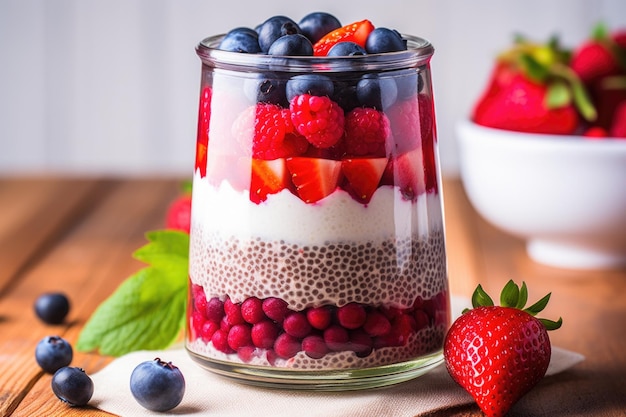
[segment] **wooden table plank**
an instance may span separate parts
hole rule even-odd
[[[178,181],[149,180],[115,183],[106,196],[76,223],[65,229],[67,233],[59,237],[50,251],[27,270],[5,295],[0,303],[1,331],[3,336],[0,351],[12,353],[5,358],[0,359],[1,391],[6,393],[0,406],[0,415],[8,415],[15,409],[14,415],[59,415],[59,404],[49,388],[50,376],[42,374],[34,360],[34,348],[39,340],[48,334],[60,334],[74,344],[81,328],[96,307],[118,286],[121,281],[144,265],[130,257],[132,252],[145,243],[144,233],[148,230],[162,227],[166,204],[178,193]],[[66,292],[72,303],[72,308],[66,324],[59,326],[48,326],[37,322],[32,311],[33,301],[42,291],[61,290]],[[90,373],[100,369],[107,361],[95,355],[76,352],[72,366],[80,366]],[[65,195],[57,195],[61,200]]]

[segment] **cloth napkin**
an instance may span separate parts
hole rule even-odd
[[[259,388],[238,383],[204,370],[192,360],[183,348],[176,348],[162,351],[137,351],[118,358],[92,376],[95,388],[90,404],[99,409],[124,417],[164,415],[146,410],[133,399],[129,386],[130,376],[134,368],[140,363],[158,357],[179,367],[186,380],[186,392],[181,404],[168,413],[179,416],[198,416],[209,415],[215,417],[280,417],[284,416],[313,417],[385,417],[413,417],[439,410],[472,403],[474,399],[452,380],[444,366],[440,366],[419,378],[390,387],[371,390],[343,392],[308,392]],[[568,369],[584,359],[580,354],[553,346],[551,361],[546,375],[553,375]],[[452,297],[452,310],[456,317],[467,303],[467,299]]]

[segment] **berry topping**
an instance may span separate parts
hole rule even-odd
[[[387,116],[382,112],[372,108],[367,108],[357,107],[348,113],[345,118],[345,134],[344,141],[347,155],[352,156],[384,157],[386,154],[386,146],[391,137],[391,131],[390,122]]]
[[[301,34],[295,33],[297,34],[288,34],[277,39],[272,44],[267,52],[268,55],[291,56],[313,56],[313,47],[308,38]]]
[[[367,53],[365,49],[361,46],[354,42],[346,41],[344,42],[340,42],[331,47],[328,52],[326,56],[351,56],[366,55]]]
[[[305,137],[308,142],[317,148],[329,148],[336,144],[342,136],[344,131],[344,114],[342,108],[336,103],[329,98],[307,94],[301,94],[293,98],[290,103],[291,120],[297,132],[301,135]]]
[[[243,149],[252,149],[252,157],[255,158],[268,160],[290,156],[296,156],[305,152],[308,146],[307,140],[296,133],[288,110],[277,105],[260,103],[246,109],[235,121],[233,127],[236,137]]]
[[[298,196],[306,203],[314,203],[331,194],[337,187],[341,172],[341,161],[313,158],[297,157],[295,158],[288,158],[286,161],[288,170],[289,170],[293,184],[295,185]]]
[[[325,12],[313,12],[303,17],[298,23],[298,25],[303,33],[313,44],[327,34],[341,27],[342,26],[339,20],[334,16]]]
[[[291,19],[285,16],[273,16],[262,23],[258,28],[258,41],[262,52],[267,53],[274,42],[282,36],[301,33],[299,26]]]
[[[396,30],[394,30],[382,27],[378,27],[371,32],[367,38],[365,45],[366,52],[371,54],[378,53],[383,53],[400,51],[408,49],[407,48],[406,42]]]
[[[234,52],[257,54],[261,52],[258,40],[258,35],[254,30],[247,28],[235,28],[227,33],[219,44],[218,49]]]
[[[368,36],[374,29],[373,24],[368,20],[362,20],[339,28],[327,34],[314,44],[314,54],[317,56],[326,56],[331,47],[340,42],[350,41],[364,47]]]

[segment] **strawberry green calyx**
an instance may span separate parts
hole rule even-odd
[[[551,292],[530,306],[525,308],[528,298],[528,290],[524,281],[520,288],[513,280],[509,280],[503,289],[500,295],[500,306],[515,308],[523,311],[534,317],[546,307],[551,296]],[[472,296],[472,304],[473,308],[484,307],[491,307],[495,305],[493,300],[485,291],[479,283]],[[539,318],[538,319],[548,331],[555,330],[561,327],[562,323],[562,317],[555,321]],[[470,309],[465,309],[462,313],[466,313]]]

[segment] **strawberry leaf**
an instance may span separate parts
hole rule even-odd
[[[472,296],[472,306],[475,308],[483,306],[483,307],[488,306],[493,306],[494,304],[493,300],[484,290],[480,284],[479,284],[474,292]]]
[[[76,348],[81,351],[90,351],[97,350],[104,355],[119,356],[135,350],[147,350],[164,349],[175,341],[184,327],[187,290],[188,256],[189,237],[186,233],[170,230],[150,232],[146,235],[150,242],[135,252],[135,257],[151,264],[125,280],[112,295],[97,308],[80,333]]]
[[[524,310],[525,311],[534,316],[543,310],[546,306],[551,296],[551,292],[541,299],[534,304]]]
[[[564,107],[570,104],[572,100],[572,94],[566,83],[562,81],[556,81],[551,83],[548,87],[546,98],[546,104],[549,109],[555,109],[559,108]]]
[[[561,327],[562,323],[562,318],[559,318],[558,321],[554,321],[546,319],[541,318],[537,319],[541,322],[548,331],[555,330],[559,329]]]
[[[519,309],[523,309],[527,302],[528,298],[528,292],[527,287],[524,281],[523,281],[520,289],[518,301],[516,306],[515,307]]]
[[[519,288],[514,282],[513,280],[509,280],[502,290],[500,297],[500,305],[506,307],[515,307],[518,303],[520,293]]]

